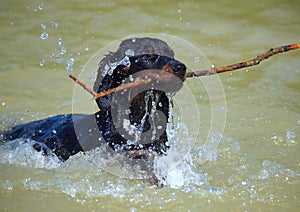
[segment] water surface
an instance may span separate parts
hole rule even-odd
[[[2,147],[0,169],[0,206],[3,210],[14,211],[43,209],[50,210],[130,211],[166,209],[175,211],[184,210],[197,211],[204,210],[284,210],[295,211],[299,210],[300,166],[299,145],[300,129],[300,87],[299,50],[275,56],[254,67],[220,75],[226,98],[226,123],[221,142],[211,159],[205,163],[200,163],[201,145],[206,138],[210,122],[210,102],[200,79],[191,79],[187,82],[193,89],[201,120],[198,140],[194,141],[192,150],[185,162],[175,169],[174,175],[179,181],[170,181],[170,185],[160,189],[142,181],[120,178],[95,167],[91,155],[78,155],[63,164],[57,162],[55,158],[44,159],[32,152],[24,146],[20,149],[9,150]],[[12,125],[64,113],[71,113],[74,84],[67,78],[68,74],[80,75],[83,66],[92,55],[105,45],[133,34],[148,33],[162,33],[177,36],[191,43],[202,51],[215,66],[223,65],[250,59],[272,47],[299,42],[300,26],[300,6],[298,1],[277,1],[165,1],[161,2],[145,1],[138,3],[130,1],[0,1],[0,23],[1,27],[0,40],[0,109],[1,131]],[[175,57],[186,63],[183,52],[175,52]],[[177,136],[184,137],[186,132],[179,130]],[[74,58],[74,65],[70,66],[70,58]]]

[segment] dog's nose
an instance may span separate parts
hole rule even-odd
[[[186,66],[185,65],[180,63],[181,64],[177,64],[176,67],[175,71],[174,69],[175,73],[185,73],[186,71]]]

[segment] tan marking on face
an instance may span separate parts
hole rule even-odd
[[[168,72],[172,74],[174,74],[174,72],[172,68],[168,65],[166,65],[161,69],[164,71]]]
[[[125,73],[126,73],[127,75],[130,70],[130,66],[128,66],[124,68]]]

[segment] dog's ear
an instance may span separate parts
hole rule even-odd
[[[124,65],[119,65],[114,69],[112,75],[108,74],[104,77],[97,90],[97,93],[99,93],[116,87],[120,85],[127,76],[125,69],[126,71],[126,66]]]
[[[98,93],[112,89],[121,85],[122,81],[127,77],[126,70],[126,66],[124,65],[119,65],[114,69],[112,75],[108,74],[104,77],[99,86],[97,92]],[[99,108],[99,109],[103,110],[109,107],[110,107],[111,102],[112,98],[111,95],[97,99],[96,101]]]
[[[126,71],[127,66],[123,65],[118,65],[120,66],[117,66],[110,77],[114,86],[113,88],[119,86],[122,82],[127,76]]]

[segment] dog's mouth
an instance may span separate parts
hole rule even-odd
[[[143,79],[149,77],[154,81],[158,83],[171,83],[175,81],[179,81],[184,82],[186,78],[186,66],[181,62],[169,57],[165,56],[158,55],[152,54],[146,54],[142,55],[134,56],[129,58],[131,64],[125,68],[125,71],[128,76],[132,75]]]

